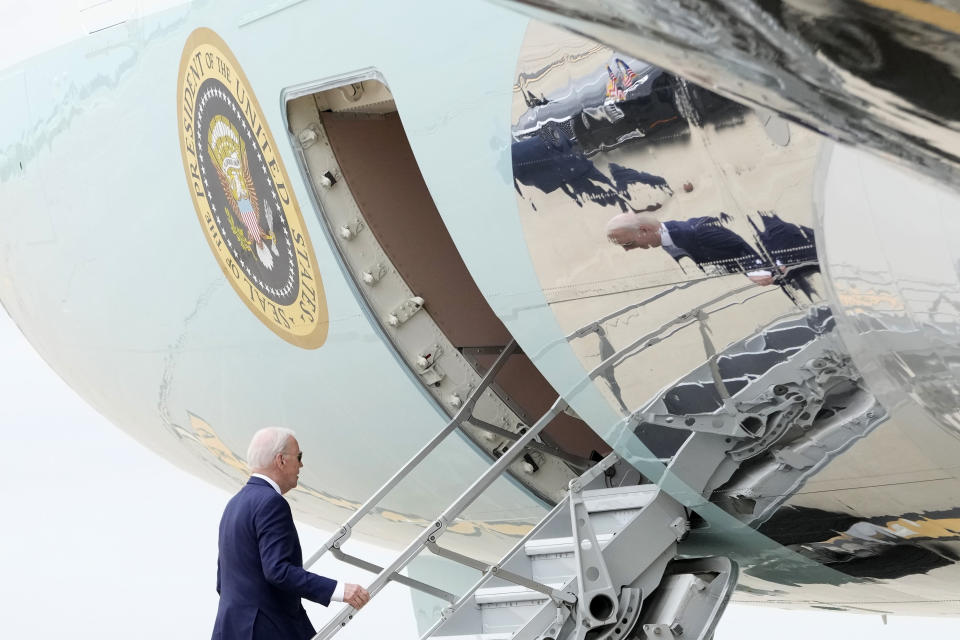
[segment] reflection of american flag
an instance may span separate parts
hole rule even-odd
[[[617,85],[615,81],[611,81],[607,83],[606,96],[615,100],[622,100],[624,97],[624,93]]]
[[[616,75],[610,67],[609,64],[606,68],[608,73],[609,79],[606,89],[606,97],[616,98],[618,88]]]

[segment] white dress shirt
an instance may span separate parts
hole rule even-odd
[[[661,248],[667,252],[672,257],[677,260],[683,257],[688,257],[688,254],[682,249],[674,244],[668,230],[665,225],[661,224],[660,229]]]
[[[331,597],[331,601],[343,602],[345,586],[343,582],[338,581],[334,591]],[[257,477],[267,482],[278,494],[283,495],[277,483],[272,479],[265,475],[258,473],[252,473],[250,477]]]
[[[660,229],[661,245],[666,247],[670,247],[674,246],[672,239],[666,226],[661,223]]]

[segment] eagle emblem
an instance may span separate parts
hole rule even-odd
[[[224,115],[217,115],[209,122],[207,152],[214,166],[228,204],[226,215],[231,231],[243,251],[253,253],[266,269],[273,270],[274,258],[279,255],[273,229],[274,215],[268,202],[263,202],[263,210],[250,172],[245,143],[234,125]]]
[[[184,44],[177,87],[177,118],[181,153],[188,192],[207,243],[224,277],[252,314],[279,337],[300,348],[313,349],[325,344],[329,325],[326,301],[317,259],[309,233],[269,123],[244,72],[224,41],[214,32],[202,26],[191,33]]]

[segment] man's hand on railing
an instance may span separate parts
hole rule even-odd
[[[749,279],[756,284],[762,286],[768,286],[775,283],[773,274],[768,271],[754,271],[746,274]]]
[[[350,583],[344,584],[344,602],[355,609],[359,610],[370,600],[370,596],[366,589],[359,585]]]

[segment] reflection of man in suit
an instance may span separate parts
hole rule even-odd
[[[752,217],[748,218],[756,233],[756,238],[768,263],[776,264],[781,274],[781,284],[788,284],[804,293],[811,300],[819,296],[810,279],[812,275],[819,272],[814,230],[809,227],[784,221],[773,211],[757,211],[763,226],[762,231]]]
[[[678,262],[684,257],[692,259],[702,270],[707,266],[715,266],[728,273],[744,273],[754,282],[761,285],[773,284],[773,274],[766,270],[755,270],[763,262],[754,249],[741,237],[724,226],[718,217],[694,217],[685,221],[661,221],[650,214],[621,214],[611,218],[606,227],[608,240],[627,250],[660,247],[668,253]]]
[[[316,633],[301,603],[302,597],[327,606],[331,600],[344,601],[359,610],[369,599],[369,594],[357,584],[341,584],[303,569],[301,548],[289,505],[282,495],[297,485],[302,453],[292,430],[269,427],[256,432],[246,455],[248,464],[254,472],[246,485],[229,501],[220,523],[217,586],[220,599],[212,640],[306,640]]]
[[[604,206],[619,206],[621,211],[632,210],[623,197],[616,192],[614,183],[596,167],[571,139],[556,128],[550,128],[542,134],[512,143],[512,158],[515,190],[522,196],[519,184],[535,187],[545,193],[551,193],[559,189],[578,204],[582,208],[587,201]]]

